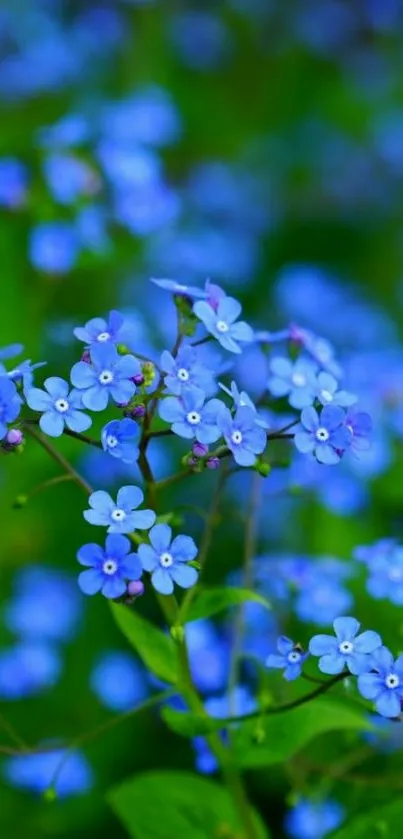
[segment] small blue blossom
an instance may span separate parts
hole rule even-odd
[[[121,534],[113,533],[107,536],[104,549],[96,543],[89,543],[82,546],[77,553],[79,564],[90,567],[79,574],[78,583],[80,588],[84,594],[91,595],[101,592],[106,598],[114,599],[123,595],[127,589],[127,581],[140,580],[142,573],[142,568],[137,554],[131,552],[131,541]]]
[[[154,523],[156,516],[152,510],[145,509],[134,512],[144,500],[143,492],[136,486],[124,486],[118,491],[116,504],[107,492],[101,490],[93,492],[89,497],[90,510],[83,511],[84,518],[91,524],[109,527],[107,533],[129,533],[137,529],[142,530],[148,530]]]
[[[32,410],[42,412],[39,422],[41,430],[49,436],[58,437],[62,435],[66,425],[71,431],[82,432],[89,428],[92,422],[91,418],[82,411],[81,394],[76,390],[72,390],[69,394],[69,384],[60,377],[48,377],[44,383],[45,390],[34,388],[29,389],[26,395],[27,403]]]
[[[73,331],[75,337],[89,347],[93,344],[102,343],[112,343],[116,344],[124,341],[124,335],[121,333],[125,325],[125,317],[119,312],[113,309],[109,315],[108,320],[98,317],[92,319],[87,322],[84,327],[76,327]]]
[[[11,380],[17,384],[22,383],[22,387],[25,397],[27,392],[32,386],[34,378],[33,374],[36,369],[46,366],[47,362],[37,362],[32,364],[30,360],[25,360],[10,371],[6,371],[2,364],[0,364],[0,375],[7,375]]]
[[[19,571],[15,583],[15,590],[10,601],[6,603],[4,617],[8,630],[27,640],[61,642],[71,640],[78,630],[82,607],[75,580],[61,572],[47,566],[26,566]]]
[[[107,708],[116,712],[123,712],[133,708],[148,696],[148,687],[145,673],[140,663],[131,654],[121,651],[109,651],[100,657],[91,673],[90,684],[92,690],[103,705]]]
[[[92,771],[85,757],[79,752],[64,751],[60,749],[50,750],[44,744],[44,751],[31,754],[14,756],[5,762],[3,772],[4,776],[9,783],[17,788],[29,790],[43,795],[49,787],[54,784],[55,791],[58,798],[66,798],[70,796],[87,792],[93,786],[93,776]]]
[[[4,649],[0,652],[0,698],[4,700],[17,700],[27,696],[35,695],[46,688],[53,687],[57,682],[61,673],[62,665],[59,653],[52,645],[39,640],[23,640],[12,648]]]
[[[167,524],[157,524],[150,530],[149,535],[151,545],[141,544],[138,549],[138,553],[143,569],[151,573],[151,582],[155,589],[162,594],[168,595],[174,591],[174,583],[186,589],[194,585],[197,581],[198,571],[187,563],[194,560],[197,555],[197,548],[192,538],[184,535],[177,535],[172,542],[172,530]]]
[[[284,678],[288,681],[294,680],[300,676],[303,664],[309,653],[304,653],[294,642],[285,636],[280,636],[277,641],[277,646],[278,654],[269,654],[266,660],[266,666],[269,668],[284,669]]]
[[[164,381],[166,390],[165,392],[180,396],[185,388],[192,387],[197,387],[205,393],[214,391],[214,375],[212,371],[200,361],[198,353],[196,349],[189,346],[180,347],[180,349],[175,359],[167,350],[162,353],[160,363],[161,369],[166,373]]]
[[[333,625],[336,637],[323,634],[314,636],[309,643],[309,650],[312,655],[320,657],[318,664],[319,668],[323,673],[332,674],[340,674],[346,666],[351,673],[357,675],[364,672],[368,672],[371,668],[370,654],[382,645],[382,641],[378,633],[369,630],[357,635],[361,624],[353,617],[339,617],[334,620]]]
[[[256,456],[264,451],[267,441],[266,431],[257,424],[256,419],[256,412],[252,409],[248,407],[239,407],[233,417],[229,409],[223,406],[217,417],[218,426],[227,445],[234,457],[236,463],[241,466],[253,466],[256,462]]]
[[[328,372],[338,379],[342,377],[342,369],[334,357],[335,351],[331,343],[327,340],[318,336],[311,331],[292,324],[289,328],[289,339],[294,343],[302,347],[322,369]]]
[[[305,408],[301,414],[301,424],[304,430],[298,431],[295,435],[294,441],[298,450],[303,453],[314,453],[318,462],[328,465],[333,465],[338,463],[344,450],[350,446],[352,434],[345,425],[346,415],[342,407],[329,405],[322,409],[320,416],[313,407]]]
[[[129,418],[125,418],[121,420],[113,420],[107,423],[102,430],[101,439],[103,449],[113,456],[119,459],[124,463],[132,463],[138,460],[139,454],[139,449],[140,427],[135,421]]]
[[[142,371],[137,359],[131,355],[120,356],[116,348],[113,344],[106,342],[91,345],[90,351],[91,364],[81,361],[75,364],[71,371],[71,380],[74,386],[81,391],[83,405],[87,408],[94,411],[101,411],[106,409],[110,396],[116,404],[127,404],[135,393],[136,387],[132,379]]]
[[[185,285],[169,279],[163,279],[151,278],[151,280],[155,285],[176,295],[189,297],[206,298],[207,296],[205,291],[197,287]]]
[[[386,598],[391,602],[399,606],[403,605],[403,548],[400,546],[395,546],[393,550],[373,557],[369,565],[369,573],[366,584],[366,587],[369,594],[376,599]],[[385,542],[388,540],[381,540]]]
[[[300,358],[293,362],[288,358],[284,357],[275,357],[270,362],[270,367],[271,375],[268,381],[267,386],[271,394],[276,397],[282,397],[287,396],[290,405],[295,408],[301,409],[312,405],[315,399],[317,384],[317,365],[310,360],[305,358]]]
[[[403,698],[403,654],[394,661],[391,652],[383,646],[375,650],[371,657],[371,669],[374,672],[358,675],[358,690],[364,698],[374,701],[376,709],[381,716],[392,718],[400,715]]]
[[[319,578],[316,582],[314,580],[299,593],[295,601],[294,607],[295,613],[299,619],[305,622],[312,623],[322,626],[327,626],[331,620],[340,615],[352,606],[353,599],[349,591],[333,580],[324,578]]]
[[[255,423],[261,427],[266,429],[269,427],[267,422],[258,413],[257,409],[249,395],[244,391],[240,391],[233,380],[231,383],[230,389],[221,383],[218,384],[220,388],[231,397],[236,408],[247,407],[254,411],[255,415]]]
[[[372,421],[370,415],[365,412],[355,412],[350,410],[348,411],[345,423],[351,434],[351,449],[354,453],[358,454],[369,449],[371,444],[369,439],[372,431]]]
[[[0,440],[5,438],[7,431],[7,424],[13,422],[19,415],[22,403],[22,400],[17,391],[15,384],[6,376],[0,376]]]
[[[172,425],[172,431],[179,436],[188,439],[196,439],[198,442],[208,444],[216,442],[220,436],[217,420],[218,415],[225,406],[217,399],[213,399],[205,403],[205,393],[197,388],[189,388],[179,397],[168,397],[161,401],[159,408],[159,417]]]
[[[0,161],[0,206],[4,206],[11,209],[19,208],[25,204],[27,196],[27,183],[28,181],[26,168],[20,161],[14,158],[2,158]]]
[[[99,175],[84,161],[67,153],[58,153],[50,154],[44,161],[44,177],[54,200],[63,205],[73,204],[82,196],[94,194],[100,187]]]
[[[37,225],[31,232],[29,249],[31,262],[35,268],[49,274],[62,275],[67,273],[75,266],[79,253],[79,244],[75,229],[72,225],[66,222],[50,222]]]
[[[317,375],[316,392],[316,397],[323,406],[330,404],[337,405],[343,407],[349,407],[357,402],[357,396],[344,390],[338,391],[338,381],[332,374],[322,371]]]
[[[327,799],[319,802],[301,798],[298,802],[286,815],[284,824],[286,832],[292,839],[322,839],[341,825],[345,817],[345,812],[343,807],[337,802],[331,799]]]
[[[215,309],[208,302],[202,301],[196,302],[193,307],[193,311],[197,318],[202,321],[208,332],[215,337],[223,348],[231,352],[239,354],[243,351],[239,343],[249,343],[253,341],[254,337],[252,328],[245,322],[237,320],[242,310],[241,304],[235,299],[230,297],[224,296],[219,299]]]

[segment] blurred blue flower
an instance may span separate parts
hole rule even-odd
[[[45,158],[43,166],[45,180],[54,200],[63,205],[68,205],[77,202],[82,196],[95,194],[100,188],[100,181],[95,171],[85,161],[66,153],[54,153]]]
[[[101,438],[103,449],[113,456],[121,460],[125,463],[132,463],[138,459],[139,455],[139,451],[140,427],[135,421],[129,418],[125,418],[121,420],[113,420],[107,423],[102,430]]]
[[[189,660],[192,677],[198,689],[204,694],[222,691],[226,687],[230,655],[230,649],[227,641],[223,635],[212,622],[206,619],[200,619],[186,624],[186,639],[189,655]]]
[[[56,222],[41,223],[32,229],[29,243],[30,260],[35,268],[49,274],[62,275],[69,272],[75,266],[79,253],[79,244],[76,231],[72,224],[60,221]]]
[[[312,655],[320,657],[318,664],[320,670],[324,673],[334,675],[342,672],[346,666],[354,676],[371,670],[371,653],[382,645],[382,641],[378,633],[369,630],[357,635],[361,624],[353,617],[338,617],[333,622],[335,637],[327,635],[316,635],[309,641],[309,651]]]
[[[37,133],[37,142],[39,146],[46,149],[65,148],[69,148],[84,144],[89,138],[91,134],[90,124],[85,116],[79,113],[69,113],[54,124],[40,128]]]
[[[399,716],[403,699],[403,654],[394,661],[392,654],[386,647],[380,647],[371,654],[371,673],[365,673],[358,676],[358,690],[364,698],[374,701],[376,709],[381,716],[393,718]]]
[[[19,208],[25,204],[27,196],[28,182],[28,176],[26,168],[20,161],[15,158],[0,158],[0,205],[12,209]]]
[[[136,553],[131,552],[131,543],[129,539],[119,534],[113,533],[107,536],[104,549],[96,543],[89,543],[82,546],[77,553],[77,559],[81,565],[89,566],[88,570],[81,572],[78,579],[79,586],[84,594],[92,595],[101,591],[104,596],[111,599],[118,598],[127,591],[127,581],[139,580],[142,574],[141,564]]]
[[[337,617],[343,614],[351,608],[353,601],[352,595],[345,589],[341,585],[330,579],[322,578],[319,577],[317,581],[313,580],[309,586],[303,588],[298,594],[294,603],[294,611],[298,618],[304,622],[313,623],[326,626]]]
[[[27,639],[33,639],[55,641],[68,641],[76,634],[81,613],[81,607],[80,598],[74,581],[66,575],[51,568],[42,566],[31,566],[18,572],[15,578],[15,589],[10,601],[6,604],[4,617],[6,625],[10,631]]]
[[[13,786],[40,794],[44,793],[52,784],[58,797],[63,798],[78,794],[82,794],[90,790],[93,785],[93,773],[85,757],[79,752],[67,752],[63,749],[55,748],[56,749],[34,754],[16,756],[5,760],[3,767],[3,774],[6,780]]]
[[[78,238],[83,248],[95,254],[103,255],[111,247],[111,240],[108,234],[107,226],[108,222],[108,217],[106,209],[100,205],[92,204],[81,208],[77,214],[75,220],[75,224]]]
[[[168,91],[156,85],[150,85],[140,89],[130,97],[106,106],[101,126],[106,136],[117,142],[131,144],[136,143],[158,147],[163,147],[174,143],[179,139],[181,131],[181,123],[179,114]]]
[[[12,648],[4,649],[0,652],[0,697],[4,700],[18,700],[40,692],[46,688],[54,687],[61,675],[62,665],[59,653],[50,645],[38,640],[24,640]]]
[[[316,375],[318,366],[308,359],[304,358],[300,358],[293,362],[288,358],[284,357],[276,357],[270,360],[270,370],[271,374],[267,383],[267,386],[271,394],[276,397],[280,397],[287,396],[290,405],[295,408],[300,409],[313,405],[318,388],[318,384]]]
[[[331,799],[327,799],[320,801],[312,801],[301,798],[295,806],[287,812],[284,823],[286,833],[293,839],[323,839],[327,834],[332,832],[338,828],[344,820],[345,816],[344,808],[337,802]]]
[[[148,530],[154,523],[156,516],[154,511],[145,509],[137,510],[144,499],[144,493],[137,486],[124,486],[119,489],[117,496],[117,503],[114,502],[109,494],[101,490],[93,492],[89,497],[90,509],[83,512],[84,518],[91,524],[109,527],[107,533],[120,534],[129,533],[137,529],[142,530]]]
[[[256,703],[248,688],[244,686],[237,685],[230,695],[226,694],[218,697],[210,697],[205,702],[205,707],[208,714],[215,718],[223,718],[229,716],[234,716],[243,715],[253,711],[256,707]],[[195,750],[195,761],[198,771],[210,774],[216,770],[218,766],[216,759],[205,740],[201,737],[192,738],[192,744]]]
[[[120,651],[109,651],[100,656],[90,675],[90,682],[91,688],[101,703],[110,710],[124,712],[142,702],[148,695],[148,687],[144,670],[137,660],[130,654]]]
[[[167,595],[172,593],[174,589],[174,582],[182,588],[189,588],[197,582],[198,571],[188,563],[197,557],[197,548],[192,538],[184,535],[178,535],[172,540],[172,530],[167,524],[156,524],[149,532],[150,545],[143,543],[138,547],[138,553],[143,569],[151,573],[151,583],[159,593]]]
[[[8,377],[0,375],[0,440],[5,438],[7,431],[7,424],[13,422],[19,415],[22,404],[22,400],[17,391],[15,384]]]
[[[219,16],[209,11],[193,9],[184,11],[173,15],[170,22],[171,39],[181,59],[187,66],[197,70],[206,71],[216,68],[230,55],[232,46],[229,31]]]

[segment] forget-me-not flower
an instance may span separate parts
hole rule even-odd
[[[253,330],[246,322],[237,320],[242,310],[241,304],[235,299],[230,297],[224,296],[218,300],[216,308],[213,308],[208,302],[202,301],[198,301],[194,304],[193,309],[194,313],[198,319],[202,321],[208,332],[216,338],[223,348],[231,352],[238,354],[242,352],[242,348],[239,344],[252,342],[254,338]]]
[[[318,374],[316,384],[316,396],[320,403],[324,406],[328,404],[338,405],[342,407],[349,407],[357,402],[357,396],[346,391],[342,390],[338,390],[339,385],[337,379],[330,373],[323,371]]]
[[[286,815],[284,824],[287,835],[294,839],[322,839],[341,825],[345,817],[345,810],[339,803],[331,799],[327,799],[320,801],[311,801],[307,799],[300,799],[290,811]]]
[[[294,680],[300,676],[303,664],[308,656],[308,653],[303,652],[292,640],[285,636],[280,636],[277,641],[277,646],[278,654],[269,654],[266,660],[266,666],[269,668],[284,669],[284,678],[288,681]]]
[[[339,617],[334,620],[333,625],[336,637],[324,634],[316,635],[310,640],[309,649],[311,654],[320,657],[318,664],[320,670],[325,673],[334,675],[342,672],[346,666],[351,673],[357,675],[364,672],[368,672],[371,668],[370,654],[382,645],[382,641],[378,633],[368,630],[358,635],[360,624],[354,617]]]
[[[127,586],[127,581],[139,580],[142,574],[142,567],[137,554],[131,552],[131,543],[128,538],[118,533],[112,533],[107,536],[104,549],[96,543],[89,543],[82,546],[77,553],[77,559],[81,565],[88,566],[87,570],[81,572],[78,578],[78,583],[84,594],[91,595],[101,592],[106,598],[113,599],[118,598],[126,592]]]
[[[228,447],[232,453],[237,464],[241,466],[252,466],[256,461],[256,456],[264,451],[267,441],[266,431],[256,423],[257,414],[254,410],[246,406],[238,408],[234,417],[226,406],[222,409],[217,416],[217,424]]]
[[[285,357],[275,357],[270,362],[270,370],[271,374],[268,381],[267,386],[271,394],[277,398],[287,396],[290,405],[295,408],[301,409],[312,405],[315,398],[315,392],[317,388],[317,365],[309,359],[305,358],[299,358],[294,362]]]
[[[22,399],[18,393],[15,385],[7,376],[0,376],[0,440],[5,438],[7,431],[7,424],[13,422],[19,415],[22,403]]]
[[[127,417],[121,420],[113,420],[107,423],[102,430],[101,439],[103,449],[113,456],[119,459],[124,463],[132,463],[138,460],[139,454],[139,449],[140,427],[135,421]]]
[[[198,442],[208,444],[216,442],[219,438],[221,433],[217,423],[218,414],[226,407],[216,398],[205,403],[205,394],[201,389],[188,387],[180,397],[168,397],[161,401],[159,407],[159,417],[172,425],[172,431],[179,436],[188,439],[196,439]]]
[[[214,387],[214,374],[208,367],[199,360],[199,354],[195,348],[189,346],[185,346],[180,348],[175,359],[167,349],[162,353],[160,363],[161,368],[166,375],[164,380],[166,392],[177,396],[181,395],[184,389],[190,387],[196,387],[205,392],[211,392]]]
[[[358,678],[358,690],[364,698],[374,701],[376,709],[381,716],[393,718],[399,716],[403,699],[403,654],[394,661],[392,654],[386,647],[382,646],[374,651],[371,657],[371,668],[374,672],[361,674]]]
[[[136,387],[132,379],[141,373],[140,362],[132,355],[120,356],[115,346],[109,342],[92,344],[90,351],[91,364],[81,361],[75,364],[71,371],[71,380],[74,386],[81,391],[83,405],[92,411],[101,411],[106,409],[110,396],[116,404],[127,404],[135,393]]]
[[[53,784],[58,798],[66,798],[72,795],[81,794],[89,790],[93,784],[93,773],[84,755],[77,751],[73,752],[68,750],[58,749],[51,751],[46,747],[43,752],[17,755],[7,760],[4,765],[4,773],[8,782],[18,788],[32,791],[40,795],[45,793],[48,788]]]
[[[151,573],[151,582],[155,589],[162,594],[168,595],[174,591],[174,583],[183,588],[188,588],[195,584],[198,576],[197,570],[192,566],[188,565],[189,561],[194,560],[197,555],[197,548],[192,538],[185,535],[178,535],[172,541],[172,529],[166,524],[157,524],[149,531],[150,545],[142,543],[137,550],[143,569]]]
[[[92,344],[103,343],[117,343],[124,342],[123,329],[125,325],[125,318],[119,311],[111,311],[107,320],[99,317],[91,319],[86,323],[84,327],[76,327],[73,331],[76,338],[85,343],[89,348]]]
[[[36,411],[42,412],[39,422],[41,430],[49,436],[58,437],[62,435],[66,425],[71,431],[82,432],[89,428],[92,422],[91,418],[82,411],[81,394],[76,390],[69,391],[69,384],[60,377],[48,377],[44,383],[45,390],[37,388],[30,388],[26,396],[29,407]]]
[[[91,524],[109,527],[107,533],[129,533],[137,529],[142,530],[148,530],[154,523],[156,516],[154,511],[147,509],[137,510],[144,498],[143,492],[136,486],[124,486],[118,491],[116,503],[107,492],[100,490],[93,492],[89,497],[90,509],[83,512],[84,518]]]
[[[338,406],[328,405],[322,409],[320,416],[313,407],[304,408],[301,414],[301,424],[303,429],[295,434],[294,441],[298,450],[303,453],[314,453],[318,461],[327,465],[333,465],[340,461],[341,453],[351,445],[351,433],[345,424],[346,420],[346,415],[343,409]]]
[[[247,407],[254,411],[256,424],[266,429],[269,427],[267,422],[258,413],[257,409],[249,395],[244,391],[240,391],[233,380],[229,389],[221,383],[219,383],[219,387],[232,398],[235,408]]]

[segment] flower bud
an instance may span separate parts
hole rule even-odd
[[[132,378],[132,380],[136,386],[141,386],[144,382],[144,377],[142,373],[139,373]]]
[[[135,581],[128,582],[127,588],[127,592],[130,597],[135,598],[140,596],[144,594],[145,587],[143,582],[140,580]]]
[[[220,459],[217,457],[210,457],[206,462],[206,467],[211,470],[218,469],[220,466]]]
[[[140,419],[144,417],[146,413],[146,409],[144,404],[139,404],[130,409],[127,413],[127,416],[129,416],[134,419]]]
[[[155,365],[151,362],[144,362],[142,365],[142,371],[143,379],[145,387],[150,387],[154,381],[156,374]]]
[[[208,453],[209,449],[208,445],[200,443],[201,442],[195,442],[193,445],[192,449],[192,453],[195,458],[199,458],[203,457]]]
[[[185,638],[185,631],[183,627],[184,626],[176,625],[171,627],[170,632],[171,636],[175,642],[175,643],[180,644],[182,644]]]
[[[6,436],[6,441],[8,445],[13,446],[19,446],[24,441],[24,437],[22,431],[17,428],[11,428],[8,432]]]
[[[271,467],[270,464],[262,460],[258,459],[254,467],[255,471],[263,477],[268,477],[271,471]]]
[[[82,354],[81,359],[81,361],[87,363],[91,363],[91,358],[90,353],[88,349],[85,349]]]

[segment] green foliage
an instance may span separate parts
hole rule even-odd
[[[259,604],[267,609],[271,609],[271,605],[268,600],[256,592],[246,589],[234,588],[217,587],[206,589],[199,589],[188,610],[185,606],[183,618],[184,616],[186,623],[200,619],[212,617],[234,606],[239,606],[247,602],[253,602]]]
[[[227,791],[217,783],[187,772],[153,772],[145,774],[138,775],[110,791],[108,795],[108,800],[115,813],[123,823],[133,839],[238,839],[241,834],[238,814]],[[268,833],[257,814],[251,808],[251,816],[255,825],[256,839],[268,839]]]
[[[164,681],[172,684],[176,684],[178,664],[175,645],[172,639],[132,609],[121,604],[111,603],[110,607],[114,618],[119,628],[151,672]]]
[[[396,839],[402,834],[403,810],[403,803],[400,797],[396,801],[377,808],[357,817],[353,819],[348,819],[346,824],[338,831],[332,834],[332,839]]]

